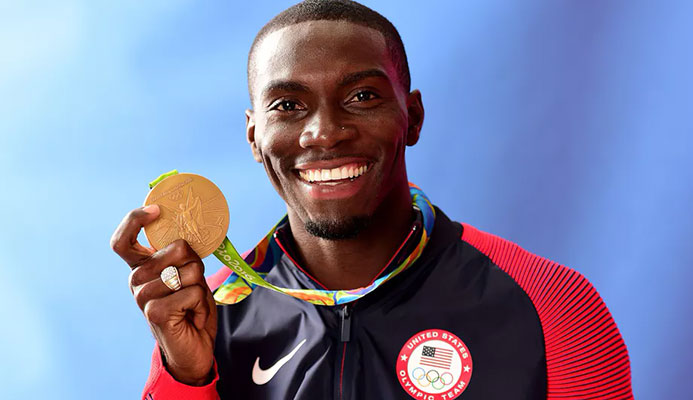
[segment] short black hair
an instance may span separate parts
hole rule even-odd
[[[409,93],[411,84],[409,68],[405,49],[399,33],[390,21],[375,11],[357,2],[348,0],[305,0],[285,10],[273,18],[263,26],[256,36],[249,51],[247,68],[249,93],[253,102],[252,90],[251,71],[255,66],[253,60],[254,53],[258,44],[268,34],[285,27],[303,22],[323,20],[336,21],[346,21],[376,30],[382,34],[385,40],[388,51],[398,73],[398,78],[406,93]]]

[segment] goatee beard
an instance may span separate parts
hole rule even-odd
[[[340,240],[353,239],[369,225],[371,218],[368,216],[356,216],[340,220],[332,219],[320,220],[316,221],[310,220],[305,223],[305,228],[307,232],[316,237],[328,240]]]

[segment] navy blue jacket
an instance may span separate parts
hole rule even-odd
[[[318,306],[260,287],[239,304],[218,306],[219,327],[215,350],[218,379],[206,388],[195,389],[164,378],[151,378],[144,393],[157,400],[156,393],[176,389],[193,399],[215,399],[214,388],[221,399],[319,399],[354,400],[381,399],[458,399],[632,398],[628,355],[619,331],[601,299],[587,280],[575,271],[526,252],[514,244],[466,225],[451,221],[437,208],[436,219],[429,243],[416,263],[360,300],[341,306]],[[284,253],[265,280],[279,286],[317,289],[321,287]],[[420,240],[415,233],[401,248],[389,268],[394,268]],[[288,226],[278,229],[274,238],[291,254],[292,242]],[[157,375],[167,374],[159,368]]]

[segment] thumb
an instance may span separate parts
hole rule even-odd
[[[112,249],[132,267],[142,261],[142,259],[151,255],[153,251],[144,247],[137,242],[138,235],[143,226],[147,225],[160,216],[160,209],[158,205],[153,204],[145,207],[138,208],[127,214],[116,229],[111,238],[110,242]]]
[[[145,224],[154,220],[160,215],[160,208],[158,204],[152,204],[145,206],[140,209],[144,212],[142,222]]]
[[[161,212],[160,206],[157,204],[151,204],[141,208],[139,223],[141,228],[145,227],[156,220],[160,216]],[[133,244],[133,248],[137,251],[143,252],[147,254],[152,254],[157,250],[152,247],[143,247],[140,243],[136,241],[136,236]]]

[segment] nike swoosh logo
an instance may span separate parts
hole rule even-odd
[[[269,368],[265,370],[261,369],[259,365],[260,358],[257,357],[252,370],[252,378],[253,382],[257,385],[263,385],[270,381],[283,365],[285,365],[296,353],[306,341],[306,339],[304,339],[288,354],[277,361],[274,365]]]

